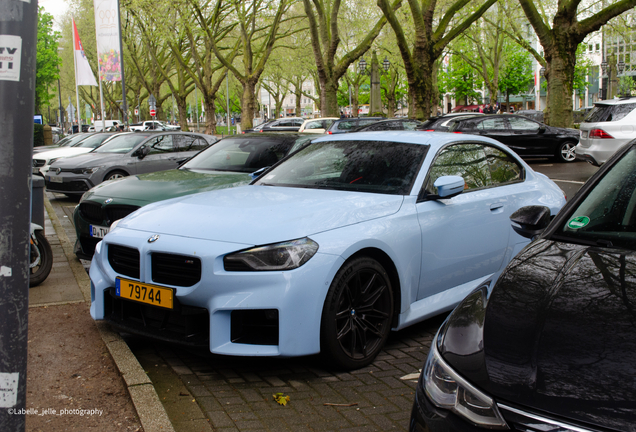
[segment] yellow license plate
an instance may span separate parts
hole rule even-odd
[[[120,278],[116,278],[116,295],[123,298],[164,308],[173,309],[173,289],[161,287],[158,286]]]

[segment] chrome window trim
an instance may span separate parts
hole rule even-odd
[[[568,431],[575,432],[596,432],[590,429],[586,429],[544,417],[526,412],[506,405],[501,403],[497,403],[498,408],[504,411],[509,411],[529,419],[535,420],[561,428],[563,430],[557,432],[564,432]],[[524,426],[530,426],[529,424]],[[508,422],[508,419],[505,420]]]

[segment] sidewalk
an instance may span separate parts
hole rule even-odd
[[[174,431],[152,383],[124,341],[105,324],[94,322],[89,314],[90,298],[90,281],[84,268],[72,252],[75,237],[69,214],[75,205],[69,199],[63,205],[48,192],[45,197],[45,234],[52,247],[54,262],[50,275],[41,285],[31,288],[29,294],[29,330],[27,376],[27,409],[32,409],[26,420],[27,431],[93,430],[154,431]]]

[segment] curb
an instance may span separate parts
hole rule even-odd
[[[123,378],[142,425],[144,432],[174,432],[174,429],[151,381],[126,343],[118,333],[112,331],[106,322],[95,322],[101,337]],[[53,207],[45,193],[44,198],[44,204],[50,219],[78,285],[86,302],[91,303],[90,286],[90,279],[82,265],[76,258],[73,252],[73,245],[61,224]]]

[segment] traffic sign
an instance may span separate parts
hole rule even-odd
[[[152,117],[156,116],[156,110],[154,109],[150,109],[150,114]]]

